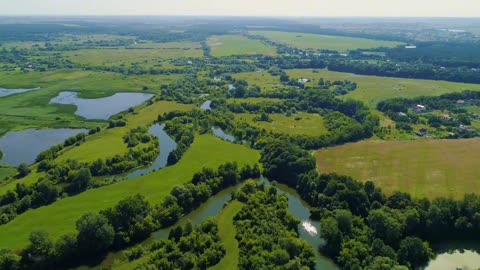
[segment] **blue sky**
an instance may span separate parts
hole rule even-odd
[[[0,0],[0,14],[7,15],[141,15],[226,15],[251,16],[423,16],[456,17],[480,17],[480,0]]]

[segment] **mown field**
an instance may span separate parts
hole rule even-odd
[[[244,113],[235,115],[237,121],[245,121],[253,126],[277,133],[285,133],[291,135],[302,135],[317,136],[328,133],[328,131],[324,125],[322,117],[317,114],[302,113],[293,114],[292,116],[288,117],[282,114],[270,114],[269,116],[272,122],[254,121],[254,118],[260,116],[256,114],[248,114]]]
[[[480,84],[470,84],[440,81],[411,79],[356,75],[355,74],[329,71],[325,69],[316,70],[312,69],[294,69],[286,71],[291,78],[305,78],[311,80],[306,86],[317,84],[320,77],[330,81],[341,80],[349,80],[357,83],[359,88],[342,97],[349,98],[363,101],[374,108],[379,101],[395,97],[403,97],[410,98],[425,95],[430,96],[439,95],[452,92],[459,92],[465,90],[480,90]]]
[[[426,140],[404,141],[366,141],[318,150],[315,154],[319,171],[324,173],[333,172],[348,175],[362,181],[372,180],[388,194],[398,190],[409,193],[416,198],[425,197],[431,198],[442,197],[462,198],[464,194],[479,191],[480,168],[478,164],[478,154],[480,150],[480,139],[450,140]]]
[[[238,246],[238,242],[235,238],[236,234],[236,229],[233,223],[233,219],[236,214],[242,209],[243,205],[241,202],[235,200],[227,204],[225,208],[220,212],[216,219],[217,219],[219,230],[219,235],[226,250],[226,254],[224,258],[216,265],[208,269],[212,270],[237,269],[238,265],[240,251]]]
[[[0,136],[11,130],[19,130],[29,128],[45,128],[68,127],[74,128],[83,127],[90,128],[99,124],[94,121],[88,121],[74,114],[75,106],[69,105],[49,104],[50,100],[61,91],[77,91],[82,98],[96,98],[109,96],[122,91],[137,92],[143,92],[143,86],[147,86],[150,92],[155,93],[160,91],[160,85],[173,82],[180,78],[180,75],[159,75],[153,76],[149,75],[131,76],[125,77],[117,73],[73,70],[71,71],[35,72],[22,73],[18,71],[6,72],[0,72],[0,86],[6,88],[30,88],[41,87],[40,90],[17,94],[0,98]]]
[[[333,36],[291,32],[269,31],[251,31],[250,34],[263,36],[273,41],[302,49],[325,49],[343,52],[353,49],[365,49],[381,47],[395,47],[402,44],[398,42],[385,41],[369,39],[337,36]]]
[[[24,247],[28,242],[28,236],[32,230],[46,230],[54,239],[66,233],[74,232],[76,220],[82,215],[88,212],[95,212],[113,206],[121,199],[138,193],[143,195],[153,204],[159,203],[165,195],[169,193],[173,186],[190,181],[194,173],[205,167],[215,168],[228,161],[236,161],[240,165],[253,164],[259,160],[259,153],[240,145],[227,142],[210,135],[196,136],[194,143],[177,164],[138,178],[127,180],[99,188],[89,190],[78,195],[62,199],[51,205],[28,211],[20,215],[8,224],[0,226],[0,248],[7,248],[18,249]],[[208,152],[209,159],[204,158]]]
[[[253,55],[260,54],[273,56],[276,55],[276,48],[265,44],[257,40],[253,40],[243,36],[237,35],[223,35],[221,36],[212,36],[208,38],[207,43],[211,50],[211,55],[215,57],[229,56],[234,55]]]
[[[98,66],[102,65],[111,66],[117,66],[122,64],[129,65],[135,63],[141,64],[146,62],[157,61],[182,57],[203,57],[203,52],[199,44],[194,42],[174,42],[172,43],[146,43],[133,45],[128,48],[105,48],[85,49],[66,52],[64,55],[72,61],[78,63]]]

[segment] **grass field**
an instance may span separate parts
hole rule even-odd
[[[410,98],[424,95],[431,96],[445,94],[443,93],[457,92],[465,90],[480,90],[480,84],[470,84],[440,81],[411,79],[384,77],[356,75],[355,74],[329,71],[325,69],[318,70],[308,69],[294,69],[286,71],[291,78],[305,78],[313,81],[306,84],[307,86],[317,84],[320,77],[330,81],[341,80],[350,80],[358,83],[358,88],[343,97],[360,100],[373,107],[380,101],[390,98],[397,97],[403,97]]]
[[[40,173],[36,172],[36,165],[35,165],[31,167],[32,171],[29,175],[23,178],[17,180],[13,180],[13,181],[9,179],[9,182],[0,182],[0,196],[4,194],[9,190],[14,190],[17,184],[18,183],[22,183],[28,185],[32,184],[38,181],[39,178],[45,176],[45,173],[43,172]],[[16,169],[14,169],[15,171],[14,172],[16,173]]]
[[[273,41],[302,49],[325,49],[343,52],[353,49],[365,49],[381,47],[395,47],[403,43],[370,39],[334,36],[290,32],[268,31],[250,31],[251,34],[263,36]]]
[[[16,174],[17,172],[16,168],[10,167],[3,167],[1,164],[0,166],[0,183],[6,178],[10,177]],[[1,194],[2,194],[1,190],[0,193]],[[0,187],[1,189],[1,185]]]
[[[81,98],[96,98],[108,96],[121,91],[143,92],[143,86],[149,87],[148,92],[156,93],[160,91],[160,85],[170,83],[179,79],[180,75],[157,75],[153,76],[147,75],[125,77],[120,74],[105,72],[84,71],[79,70],[75,71],[33,72],[23,73],[18,71],[12,72],[0,72],[1,87],[10,88],[26,88],[41,87],[40,90],[23,93],[0,98],[0,136],[8,131],[30,128],[45,128],[68,127],[75,128],[84,127],[88,128],[96,126],[99,122],[87,121],[80,117],[74,115],[75,106],[69,105],[49,104],[50,100],[61,91],[77,91]]]
[[[236,161],[240,165],[247,164],[253,164],[259,160],[259,153],[241,145],[229,143],[210,135],[196,136],[194,143],[177,164],[138,178],[127,180],[111,185],[87,191],[75,196],[62,199],[51,205],[28,211],[20,215],[8,224],[0,226],[0,248],[7,248],[18,249],[24,247],[28,242],[28,236],[32,230],[45,230],[54,238],[74,231],[76,220],[85,213],[98,211],[113,206],[121,199],[138,193],[143,195],[153,204],[159,203],[170,191],[173,186],[188,182],[194,174],[204,167],[214,168],[228,161]],[[208,160],[204,158],[206,153],[210,156]]]
[[[237,103],[249,103],[256,104],[266,102],[280,102],[281,100],[282,99],[272,98],[231,98],[227,99],[227,101],[228,104]]]
[[[112,129],[108,129],[88,137],[87,141],[78,147],[68,149],[56,160],[60,161],[64,161],[68,159],[74,159],[81,162],[88,162],[93,161],[99,158],[105,158],[114,156],[116,154],[122,154],[127,153],[128,149],[123,141],[123,137],[130,129],[138,127],[146,127],[150,125],[156,120],[158,116],[166,112],[175,111],[187,111],[193,108],[193,105],[188,105],[165,101],[161,101],[153,104],[153,105],[144,107],[136,114],[127,116],[127,125],[124,127],[120,127]]]
[[[451,140],[426,140],[404,141],[364,141],[320,150],[316,152],[317,165],[320,172],[334,172],[351,176],[362,181],[372,180],[388,194],[398,190],[410,193],[415,197],[424,197],[433,198],[442,196],[456,198],[461,198],[465,193],[478,192],[480,187],[480,168],[478,164],[478,154],[480,150],[480,139]]]
[[[233,77],[238,80],[246,80],[249,84],[250,87],[255,85],[260,87],[262,92],[268,92],[273,90],[285,88],[280,82],[279,76],[273,76],[265,70],[261,72],[246,72],[233,74]]]
[[[321,116],[317,114],[297,113],[289,117],[285,115],[281,114],[270,114],[269,116],[273,122],[264,122],[254,121],[254,118],[258,116],[257,114],[235,114],[237,121],[245,121],[251,125],[260,128],[270,131],[278,133],[286,133],[292,135],[302,135],[317,136],[328,133],[328,131],[324,125],[323,120]],[[299,120],[295,120],[295,118],[300,118]]]
[[[260,54],[273,56],[276,55],[276,48],[265,44],[257,40],[253,40],[243,36],[237,35],[223,35],[221,36],[212,36],[208,38],[207,43],[211,50],[211,55],[215,57],[229,56],[234,55],[251,55]]]
[[[238,268],[239,254],[240,250],[239,249],[237,240],[235,239],[236,231],[233,223],[233,219],[236,214],[240,211],[243,206],[242,202],[236,201],[232,201],[223,209],[217,217],[217,220],[219,228],[219,235],[224,245],[226,250],[226,254],[224,258],[216,265],[208,269],[211,270],[222,270],[226,269],[233,270]]]

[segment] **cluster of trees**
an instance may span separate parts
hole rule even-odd
[[[258,185],[252,180],[248,180],[241,188],[235,196],[237,199],[245,204],[241,210],[234,218],[234,224],[237,232],[236,237],[239,243],[240,253],[238,268],[243,270],[256,269],[314,269],[315,263],[314,251],[310,245],[304,240],[298,238],[297,228],[300,221],[295,218],[288,210],[288,198],[284,195],[278,195],[275,187],[268,187],[264,185]]]
[[[56,145],[44,151],[40,152],[37,156],[35,161],[37,162],[41,162],[47,160],[51,160],[55,159],[58,155],[58,153],[66,147],[85,141],[86,137],[85,133],[80,133],[75,136],[68,138],[61,144]]]
[[[182,216],[193,210],[210,197],[225,188],[236,184],[243,180],[259,177],[260,173],[258,166],[253,167],[248,165],[240,169],[236,163],[227,163],[220,166],[216,171],[206,168],[194,175],[189,183],[174,187],[169,195],[164,198],[163,202],[153,207],[140,195],[132,196],[120,201],[116,206],[97,213],[87,213],[77,221],[77,233],[64,235],[54,243],[45,232],[33,232],[30,237],[31,244],[21,252],[21,258],[8,251],[0,251],[0,269],[59,269],[70,268],[90,260],[97,259],[105,254],[109,250],[116,250],[130,246],[145,239],[155,230],[172,225]],[[169,239],[182,244],[181,248],[204,247],[204,251],[196,255],[201,257],[193,260],[198,265],[213,265],[224,256],[218,245],[213,245],[205,249],[204,244],[209,242],[190,243],[190,237],[182,241],[183,236],[190,236],[191,229],[176,228]],[[52,202],[57,198],[58,188],[43,181],[36,185],[46,185],[51,192],[51,196],[46,198]],[[30,188],[19,183],[16,194],[26,193],[30,192],[35,193],[37,189],[47,189],[43,187],[37,187],[32,191],[24,191]],[[159,252],[148,264],[163,264],[164,257],[158,257],[164,252]],[[1,202],[12,200],[16,195],[9,192],[7,196],[2,196]],[[211,222],[206,222],[204,228],[209,232],[214,232]],[[191,253],[185,259],[186,267],[191,265]],[[163,244],[156,244],[154,250],[161,250]],[[5,264],[12,268],[2,268]],[[175,264],[172,259],[168,264]],[[89,170],[84,170],[86,174]]]
[[[164,227],[172,225],[185,213],[187,213],[196,208],[213,195],[226,188],[235,185],[241,181],[246,179],[255,178],[260,176],[260,170],[256,164],[254,167],[248,165],[239,170],[237,163],[227,163],[220,166],[216,172],[211,169],[204,169],[200,172],[195,174],[192,179],[191,183],[180,186],[175,186],[170,193],[161,204],[157,206],[154,218]]]
[[[339,80],[331,82],[331,81],[320,78],[318,84],[318,86],[322,89],[330,90],[333,86],[333,91],[335,95],[343,95],[348,94],[348,93],[357,89],[357,83],[348,80],[340,81]]]
[[[123,137],[124,143],[126,143],[129,148],[135,147],[141,143],[144,144],[148,143],[152,140],[156,140],[154,136],[149,134],[147,128],[143,127],[138,127],[130,130]]]
[[[193,124],[194,118],[188,115],[177,116],[174,114],[166,114],[162,119],[165,125],[165,131],[176,141],[177,145],[175,149],[170,153],[167,159],[167,164],[172,165],[178,162],[186,151],[187,151],[194,140],[195,132],[195,128]],[[170,117],[174,117],[170,119]]]
[[[226,252],[218,233],[218,226],[214,218],[210,217],[205,220],[198,226],[194,226],[191,222],[187,222],[184,226],[179,226],[171,230],[168,240],[154,242],[150,247],[149,252],[142,252],[139,254],[148,254],[150,257],[147,262],[137,267],[138,270],[157,269],[173,270],[176,269],[184,270],[197,269],[205,269],[215,265],[225,256]],[[138,249],[133,251],[138,254]]]
[[[322,250],[334,259],[342,269],[413,269],[424,266],[434,254],[428,243],[452,239],[474,239],[480,234],[480,196],[472,194],[465,196],[463,200],[440,198],[431,200],[425,199],[412,199],[409,194],[397,192],[388,197],[371,182],[361,183],[349,177],[332,174],[318,174],[314,165],[314,158],[307,152],[296,147],[274,142],[271,146],[267,146],[261,154],[266,176],[296,188],[301,197],[313,207],[311,212],[313,217],[321,218],[322,237],[328,242]],[[275,168],[292,168],[296,175],[286,178]],[[301,159],[301,164],[307,164],[303,170],[298,165]],[[281,158],[291,155],[297,159]]]

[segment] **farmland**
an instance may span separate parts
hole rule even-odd
[[[320,149],[315,154],[319,171],[324,172],[335,172],[348,175],[363,181],[371,180],[389,194],[395,191],[407,192],[418,198],[425,197],[433,198],[440,197],[462,198],[465,193],[469,193],[479,189],[478,179],[480,175],[477,156],[480,149],[480,139],[467,139],[465,140],[426,140],[404,141],[368,141],[348,144],[331,148]]]
[[[452,92],[458,92],[466,90],[480,90],[480,85],[476,84],[470,84],[440,81],[409,79],[387,77],[367,76],[357,75],[349,73],[337,72],[329,71],[325,69],[318,70],[308,69],[295,69],[291,70],[287,70],[287,74],[293,78],[305,78],[312,81],[305,85],[312,86],[321,78],[332,81],[339,80],[350,80],[358,84],[358,88],[345,96],[345,98],[350,98],[362,101],[373,107],[380,101],[395,97],[404,97],[408,98],[426,95],[431,96],[439,95]]]
[[[402,44],[398,42],[382,41],[369,39],[322,35],[317,34],[297,33],[273,31],[251,31],[250,34],[259,35],[276,42],[302,49],[314,49],[318,50],[322,49],[329,50],[334,50],[342,52],[354,49],[366,49],[380,47],[394,47]]]
[[[276,49],[259,41],[250,39],[246,37],[238,35],[223,35],[221,36],[212,36],[208,38],[207,43],[211,50],[212,56],[217,57],[236,55],[253,55],[260,54],[273,56],[276,55]]]
[[[323,120],[321,116],[316,114],[301,113],[297,113],[289,117],[285,115],[279,114],[273,114],[269,115],[271,122],[258,121],[254,121],[255,117],[258,117],[258,115],[252,114],[237,114],[235,118],[239,121],[245,121],[250,124],[256,127],[270,131],[278,133],[285,133],[291,135],[302,135],[317,136],[328,133],[328,132],[323,123]]]
[[[51,205],[28,211],[16,218],[8,224],[0,226],[0,248],[12,248],[16,249],[24,247],[28,241],[28,236],[32,230],[46,230],[52,237],[56,238],[66,233],[73,232],[75,222],[83,213],[94,212],[113,206],[120,200],[132,194],[138,193],[143,195],[153,204],[159,203],[165,195],[169,193],[172,187],[190,181],[193,174],[204,167],[215,168],[228,161],[236,161],[240,165],[257,163],[260,154],[243,146],[223,141],[210,135],[203,135],[197,137],[191,147],[185,154],[181,161],[174,165],[141,177],[127,180],[103,187],[89,190],[73,197],[64,198]],[[208,159],[202,159],[207,152],[210,154]]]

